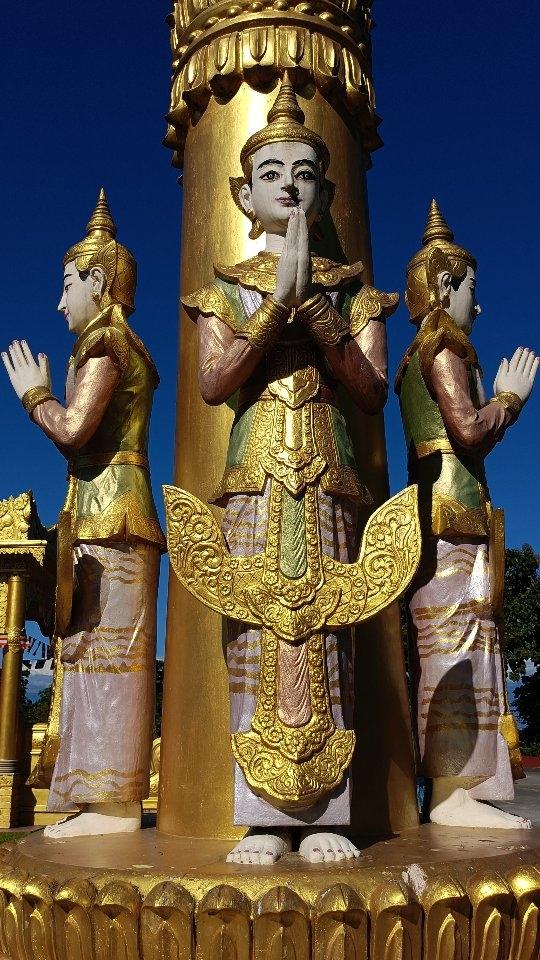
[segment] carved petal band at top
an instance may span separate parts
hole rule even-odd
[[[321,0],[309,5],[299,0],[282,0],[278,9],[271,0],[261,0],[254,11],[252,0],[242,0],[203,4],[189,0],[178,0],[170,18],[173,55],[173,76],[170,110],[167,119],[171,123],[164,143],[176,152],[175,164],[182,165],[184,144],[192,117],[205,108],[212,96],[230,100],[245,80],[257,89],[265,89],[286,70],[298,74],[300,82],[312,81],[324,96],[334,96],[344,102],[360,131],[366,154],[380,146],[371,71],[371,20],[368,2],[358,3],[351,12],[346,0],[337,3]]]

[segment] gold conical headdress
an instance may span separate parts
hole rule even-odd
[[[431,242],[440,241],[444,241],[452,243],[454,239],[454,235],[443,216],[441,212],[436,199],[435,198],[431,201],[425,230],[422,239],[423,247]]]
[[[87,225],[85,238],[68,250],[63,259],[64,265],[73,260],[80,273],[99,265],[105,271],[107,286],[102,301],[103,309],[111,303],[119,303],[126,307],[128,312],[133,312],[137,272],[136,262],[130,251],[116,241],[116,226],[110,211],[105,191],[101,188],[96,206]]]
[[[322,138],[315,132],[304,126],[305,116],[299,104],[287,71],[285,71],[278,95],[267,116],[268,124],[250,137],[242,149],[240,159],[244,175],[248,180],[251,176],[251,158],[254,153],[263,146],[269,143],[280,142],[299,142],[309,144],[314,150],[322,164],[325,174],[330,161],[329,152]]]
[[[116,238],[116,227],[110,211],[104,188],[100,188],[97,205],[86,227],[86,236],[98,237],[107,240]]]
[[[430,261],[444,262],[446,268],[458,279],[463,279],[468,266],[476,269],[476,261],[470,252],[454,243],[454,234],[442,214],[435,198],[430,203],[426,225],[422,239],[422,247],[411,260],[407,267],[407,286],[405,298],[412,322],[419,323],[434,305],[434,294],[432,272],[429,268]]]

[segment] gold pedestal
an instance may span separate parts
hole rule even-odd
[[[19,800],[22,783],[22,776],[18,773],[4,773],[0,772],[0,828],[7,828],[18,824],[19,812]]]
[[[296,854],[289,854],[273,866],[239,866],[225,863],[228,841],[169,837],[150,829],[122,837],[47,841],[40,832],[19,843],[0,846],[0,956],[18,960],[188,960],[309,960],[537,960],[540,949],[540,831],[476,831],[427,825],[388,839],[364,842],[361,860],[324,866],[307,864]]]

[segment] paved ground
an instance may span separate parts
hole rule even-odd
[[[514,801],[508,802],[497,802],[496,806],[510,813],[529,818],[532,821],[533,827],[540,827],[540,769],[528,770],[526,779],[516,782],[515,787],[516,794]]]

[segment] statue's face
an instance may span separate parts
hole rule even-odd
[[[470,333],[476,318],[480,313],[481,309],[476,300],[476,281],[475,270],[469,265],[465,278],[459,283],[452,279],[449,274],[441,274],[440,283],[448,305],[445,309],[452,318],[458,327],[466,333]]]
[[[81,334],[85,328],[100,312],[99,300],[105,285],[105,276],[103,271],[100,267],[94,268],[82,277],[77,269],[74,261],[70,261],[65,265],[64,272],[63,293],[57,309],[65,314],[68,325],[68,329],[77,335]]]
[[[304,210],[308,226],[312,225],[324,208],[326,202],[325,191],[322,183],[317,155],[311,146],[297,142],[267,143],[253,155],[252,183],[243,185],[240,192],[240,201],[246,211],[252,210],[267,233],[285,234],[291,209],[298,206]]]

